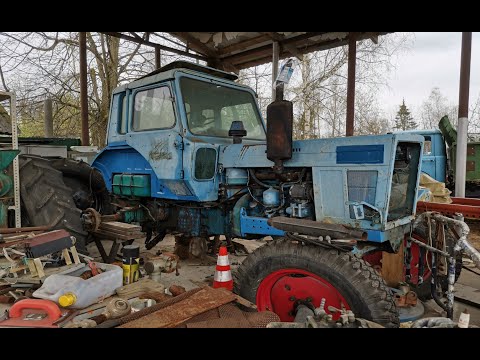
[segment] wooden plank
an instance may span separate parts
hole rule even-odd
[[[403,269],[404,265],[403,246],[403,240],[397,253],[395,254],[384,252],[382,252],[382,276],[389,287],[397,287],[399,283],[403,281]]]
[[[63,254],[66,265],[71,265],[72,263],[72,261],[70,255],[68,251],[68,249],[64,249],[62,250],[62,254]]]
[[[45,276],[45,273],[43,269],[43,264],[42,264],[40,259],[38,258],[36,258],[33,260],[37,271],[38,277],[41,278]]]
[[[96,231],[100,231],[105,233],[109,233],[113,235],[119,235],[125,237],[129,237],[130,239],[135,238],[137,238],[141,236],[146,236],[141,232],[129,232],[120,230],[110,229],[100,229]]]
[[[137,225],[119,222],[115,221],[110,221],[112,222],[105,222],[101,223],[100,228],[111,229],[131,230],[141,230],[141,227]]]
[[[224,288],[214,289],[210,287],[206,287],[183,300],[155,312],[120,326],[122,328],[151,328],[174,327],[197,315],[230,302],[235,301],[236,296]]]
[[[145,237],[145,235],[141,234],[141,237],[140,235],[130,236],[117,234],[101,230],[97,230],[94,234],[101,237],[103,236],[109,238],[109,239],[128,240],[136,239]]]
[[[237,297],[236,301],[240,304],[244,306],[252,309],[257,310],[257,308],[256,304],[255,304],[240,296],[235,294],[236,298]]]
[[[456,283],[454,287],[454,297],[459,301],[473,306],[480,307],[480,290],[469,286],[458,283]]]
[[[72,254],[73,259],[75,264],[80,264],[81,262],[77,251],[75,246],[71,246],[73,247],[70,247],[70,250]]]

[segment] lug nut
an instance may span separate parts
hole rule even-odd
[[[291,290],[291,287],[287,284],[286,286],[285,284],[285,289],[289,291]]]
[[[296,299],[296,297],[294,296],[292,296],[288,299],[291,301],[295,301]]]

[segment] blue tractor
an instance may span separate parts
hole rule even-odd
[[[89,238],[84,224],[91,224],[94,217],[109,215],[126,222],[141,223],[145,232],[147,248],[151,248],[170,232],[176,236],[178,254],[187,248],[194,256],[206,251],[210,238],[218,239],[221,234],[227,238],[259,239],[269,236],[273,239],[248,256],[234,274],[236,293],[257,304],[259,310],[274,310],[284,322],[294,320],[296,305],[306,302],[317,308],[323,300],[326,311],[338,317],[337,309],[350,309],[358,316],[392,327],[398,326],[399,320],[392,294],[379,274],[361,258],[364,253],[375,251],[396,252],[410,231],[415,212],[420,163],[424,138],[418,135],[400,134],[292,141],[293,107],[291,102],[279,99],[268,106],[265,125],[253,90],[236,82],[236,75],[186,62],[175,62],[129,84],[120,86],[113,91],[106,146],[90,165],[63,159],[51,161],[30,158],[22,164],[30,180],[23,189],[28,199],[24,201],[28,216],[43,218],[31,224],[56,222],[74,232],[81,247]],[[54,201],[60,203],[61,213],[43,212],[50,185],[56,182],[59,190]],[[31,189],[34,183],[46,186],[40,197]],[[83,212],[83,224],[78,215]]]

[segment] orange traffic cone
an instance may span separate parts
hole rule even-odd
[[[218,256],[217,263],[214,276],[213,288],[219,288],[223,287],[231,291],[233,290],[233,282],[227,249],[225,246],[221,246],[219,250],[219,254]]]

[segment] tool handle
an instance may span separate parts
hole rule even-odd
[[[54,321],[61,317],[61,311],[57,305],[53,302],[48,300],[40,299],[25,299],[17,302],[10,308],[9,313],[9,318],[16,318],[21,316],[23,310],[28,309],[39,310],[43,310],[47,313],[48,317]]]

